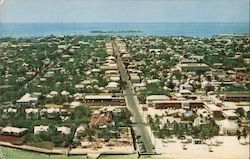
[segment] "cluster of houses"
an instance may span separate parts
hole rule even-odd
[[[215,123],[220,126],[222,134],[228,134],[235,135],[238,130],[246,129],[250,132],[249,121],[249,117],[250,93],[246,86],[250,81],[247,77],[247,68],[240,68],[224,69],[227,67],[219,67],[220,64],[210,65],[210,63],[206,63],[206,54],[200,52],[197,54],[186,51],[193,47],[203,47],[216,52],[221,52],[214,45],[219,45],[223,42],[228,43],[228,45],[232,44],[232,39],[228,38],[223,38],[218,40],[212,45],[205,43],[202,39],[176,38],[166,39],[158,37],[134,37],[129,39],[123,38],[127,45],[128,52],[122,53],[130,58],[123,59],[136,93],[147,90],[147,85],[154,83],[161,85],[163,90],[170,93],[169,95],[159,94],[158,91],[148,93],[152,95],[147,95],[145,101],[141,101],[141,107],[145,114],[152,116],[162,114],[169,110],[175,110],[188,112],[195,110],[198,116],[194,121],[194,126],[198,122],[206,124],[206,117],[220,119]],[[236,88],[241,86],[245,90],[239,90],[227,91],[227,88]],[[239,109],[244,109],[244,117],[236,111]],[[236,39],[235,43],[243,44],[244,39]],[[242,57],[243,53],[237,52],[237,57],[234,58]],[[164,63],[172,63],[172,65],[164,66]],[[197,112],[207,112],[204,114]],[[186,113],[187,117],[190,114]],[[244,76],[244,78],[239,77]]]

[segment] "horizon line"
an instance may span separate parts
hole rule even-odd
[[[245,21],[239,22],[218,22],[214,21],[208,22],[210,21],[204,22],[194,22],[196,21],[192,22],[72,22],[74,21],[70,22],[46,22],[42,21],[40,22],[0,22],[0,26],[2,24],[40,24],[45,23],[50,24],[48,23],[53,24],[58,23],[65,24],[69,23],[82,24],[108,24],[113,23],[120,24],[118,23],[123,24],[129,24],[133,23],[135,24],[146,23],[150,24],[159,23],[248,23],[248,24],[250,23]]]

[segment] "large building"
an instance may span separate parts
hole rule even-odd
[[[38,99],[37,97],[32,97],[31,94],[27,93],[26,94],[16,101],[16,105],[19,107],[35,107],[37,105]]]
[[[185,72],[189,72],[202,71],[209,71],[210,69],[208,65],[201,63],[186,63],[188,64],[184,63],[186,64],[179,64],[178,66],[181,71]]]

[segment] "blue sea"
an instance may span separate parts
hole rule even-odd
[[[0,37],[17,37],[15,38],[24,37],[32,37],[54,35],[56,36],[61,35],[100,35],[100,33],[91,33],[91,31],[130,31],[132,30],[141,32],[123,33],[101,33],[101,35],[116,35],[125,36],[134,35],[147,36],[151,35],[158,36],[180,36],[203,37],[210,37],[215,35],[228,34],[244,34],[249,33],[249,23],[0,23]]]

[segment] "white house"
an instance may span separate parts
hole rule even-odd
[[[104,87],[109,91],[107,92],[111,92],[119,90],[119,83],[115,82],[109,82],[107,86]]]
[[[233,135],[235,135],[236,134],[239,127],[238,126],[237,122],[232,120],[224,119],[226,120],[219,121],[220,131],[222,134]]]
[[[39,125],[41,126],[34,126],[34,134],[39,134],[41,132],[47,132],[49,128],[49,126]]]
[[[205,118],[202,117],[198,117],[194,119],[193,126],[198,126],[206,124],[209,124],[210,123],[209,120],[208,120]]]
[[[57,131],[63,133],[61,134],[69,135],[71,131],[71,129],[67,127],[63,126],[59,127],[57,127]]]
[[[39,116],[39,110],[34,108],[27,108],[29,109],[25,109],[26,117],[26,119],[33,119],[31,118],[37,119]]]
[[[26,128],[20,128],[8,126],[6,127],[1,130],[1,134],[6,135],[20,136],[24,134],[28,129]]]
[[[16,105],[19,107],[35,107],[37,105],[38,99],[37,97],[31,97],[31,94],[27,93],[26,94],[16,101]]]
[[[153,101],[161,101],[170,100],[170,98],[168,96],[164,95],[151,95],[146,97],[146,102],[147,106],[153,106]]]

